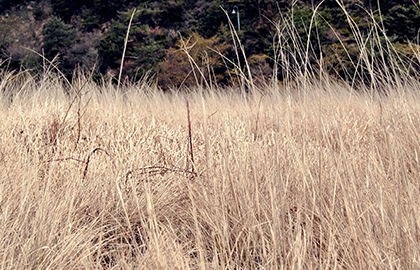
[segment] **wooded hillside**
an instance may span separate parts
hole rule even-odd
[[[280,47],[283,52],[289,51],[296,57],[296,51],[307,51],[306,59],[312,70],[324,70],[330,75],[346,79],[352,78],[362,67],[357,64],[360,54],[359,37],[376,35],[384,41],[383,46],[393,44],[401,58],[401,63],[417,68],[416,47],[420,25],[420,8],[410,0],[386,1],[377,6],[378,1],[366,0],[287,1],[257,0],[231,1],[172,1],[89,0],[57,1],[40,0],[34,1],[10,1],[0,0],[0,38],[1,58],[4,62],[1,67],[15,70],[28,69],[38,74],[51,66],[41,55],[55,64],[67,78],[71,78],[76,68],[94,72],[94,79],[100,81],[101,77],[118,79],[126,34],[130,19],[133,14],[122,73],[124,80],[136,81],[146,75],[155,76],[163,90],[172,87],[176,88],[197,84],[197,76],[218,85],[230,85],[239,83],[241,69],[253,77],[256,82],[263,82],[275,78],[281,81],[288,75],[281,71],[284,65],[300,65],[300,59],[288,59],[287,53],[282,55],[282,60],[276,53]],[[374,33],[371,26],[377,23],[386,33]],[[237,14],[232,14],[232,9],[239,11],[240,27],[238,32]],[[375,48],[381,44],[370,45],[371,55],[375,56]],[[387,55],[382,55],[383,65],[387,63]],[[238,34],[236,39],[233,30]]]

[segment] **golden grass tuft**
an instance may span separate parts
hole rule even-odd
[[[188,126],[186,102],[183,95],[141,91],[136,86],[125,88],[118,94],[110,89],[87,84],[77,106],[70,108],[71,94],[66,97],[61,86],[27,84],[25,93],[11,101],[2,100],[0,121],[0,268],[5,269],[330,269],[415,269],[420,267],[419,241],[420,141],[420,98],[416,82],[384,97],[349,91],[340,85],[315,83],[297,91],[289,89],[277,92],[266,89],[266,94],[251,93],[243,95],[219,91],[190,93],[188,97],[191,122],[191,131]],[[189,131],[190,131],[195,164],[190,164]]]

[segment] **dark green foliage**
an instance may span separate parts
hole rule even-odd
[[[204,9],[204,14],[199,17],[197,24],[197,30],[200,35],[206,38],[209,38],[217,34],[220,27],[223,23],[227,24],[227,19],[225,14],[216,1],[211,3],[208,7]]]
[[[35,20],[41,20],[45,18],[46,17],[46,13],[45,12],[41,6],[38,6],[34,9],[33,13],[33,17],[34,15]]]
[[[98,48],[98,50],[101,55],[103,59],[103,63],[104,67],[102,67],[104,70],[108,67],[113,68],[117,68],[119,64],[118,62],[121,58],[123,50],[124,44],[124,36],[122,33],[118,33],[113,31],[113,32],[109,33],[105,38],[100,41]]]
[[[77,30],[70,25],[64,23],[57,17],[52,17],[50,21],[46,25],[43,31],[44,39],[44,49],[47,57],[51,58],[55,57],[58,53],[65,54],[66,51],[70,46],[78,41],[78,34]]]
[[[69,23],[71,18],[73,14],[77,13],[85,3],[85,1],[81,0],[73,0],[69,1],[65,0],[53,0],[55,1],[51,1],[51,3],[54,13],[61,18],[64,22]]]
[[[98,16],[102,22],[110,21],[111,19],[115,19],[119,11],[128,9],[136,5],[135,1],[113,0],[90,0],[90,5],[85,4],[88,8],[92,10],[92,13]]]
[[[332,22],[331,14],[329,9],[323,10],[316,14],[315,17],[313,11],[303,7],[296,7],[293,14],[294,24],[305,47],[309,41],[315,53],[319,54],[322,45],[332,44],[331,43],[332,40],[327,37],[327,33],[330,29],[329,23]]]
[[[181,1],[161,1],[160,4],[159,9],[161,9],[159,21],[157,21],[157,25],[161,27],[168,28],[179,28],[183,21],[183,19],[182,15],[184,11],[182,7]]]
[[[420,26],[420,7],[417,5],[398,5],[391,8],[388,13],[384,17],[384,24],[387,30],[387,34],[392,37],[394,37],[394,41],[402,43],[408,40],[414,42],[418,37],[418,33]]]
[[[140,46],[135,46],[131,54],[134,59],[135,57],[135,64],[136,68],[135,73],[139,76],[143,75],[149,71],[154,71],[158,63],[162,61],[165,55],[165,48],[170,44],[166,38],[165,34],[159,28],[155,28],[148,31],[143,39]],[[155,31],[155,33],[152,32]]]
[[[77,63],[75,63],[71,60],[76,57],[69,52],[70,47],[74,44],[79,41],[77,30],[70,25],[64,23],[57,17],[53,16],[49,22],[45,26],[43,31],[44,39],[44,44],[43,46],[46,57],[51,60],[58,55],[59,57],[58,59],[61,64],[60,67],[62,71],[67,77],[71,77],[71,75]]]
[[[124,75],[133,75],[137,77],[142,77],[145,73],[154,69],[159,62],[163,60],[165,53],[165,48],[169,48],[175,41],[167,37],[167,31],[159,26],[159,21],[161,17],[157,9],[147,8],[143,8],[135,15],[130,31],[129,39],[126,51]],[[133,11],[119,13],[118,20],[112,20],[112,30],[99,42],[98,50],[103,59],[102,63],[101,70],[106,70],[107,68],[116,69],[120,66],[126,33],[128,26],[128,22]]]
[[[87,30],[85,31],[91,31],[94,29],[99,27],[100,23],[100,17],[99,15],[92,12],[92,10],[84,8],[82,12],[82,17],[85,18],[81,21],[81,25]]]

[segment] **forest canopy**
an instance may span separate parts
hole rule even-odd
[[[3,64],[7,63],[7,68],[18,71],[24,69],[38,74],[44,70],[47,62],[51,61],[68,79],[72,78],[75,69],[90,71],[98,82],[102,78],[117,79],[120,72],[123,50],[127,47],[121,72],[124,81],[134,82],[146,76],[154,76],[162,89],[179,88],[205,82],[226,86],[238,83],[241,72],[250,75],[256,83],[274,79],[281,81],[291,75],[281,70],[286,66],[297,73],[305,69],[326,71],[329,75],[347,80],[357,75],[363,67],[357,64],[360,53],[360,37],[374,35],[372,25],[378,24],[385,33],[376,33],[379,41],[370,48],[392,44],[403,57],[402,62],[418,69],[417,57],[411,48],[417,44],[420,25],[420,7],[412,1],[382,1],[379,7],[377,1],[366,0],[360,1],[353,0],[341,1],[332,0],[320,1],[309,0],[287,1],[255,0],[233,1],[161,1],[99,0],[49,1],[45,0],[29,1],[0,1],[0,53]],[[386,66],[389,55],[384,55],[382,64]],[[305,51],[305,59],[296,56]],[[129,28],[126,47],[124,42]]]

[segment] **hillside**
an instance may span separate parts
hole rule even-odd
[[[396,48],[404,65],[417,69],[418,62],[411,43],[416,41],[420,23],[420,7],[411,1],[388,1],[377,7],[377,1],[324,1],[318,6],[316,1],[278,1],[153,1],[50,1],[41,0],[37,1],[0,1],[0,36],[1,59],[6,62],[1,67],[17,70],[29,69],[36,73],[50,68],[40,54],[52,61],[69,80],[76,68],[93,71],[95,80],[100,81],[101,77],[118,79],[125,40],[130,19],[133,14],[121,78],[134,82],[147,75],[155,77],[163,89],[197,85],[199,81],[223,86],[243,84],[243,77],[262,83],[274,79],[282,81],[290,75],[283,72],[285,65],[294,65],[298,74],[301,67],[300,59],[290,59],[298,50],[309,56],[308,68],[319,74],[321,70],[331,75],[348,80],[360,75],[362,80],[367,79],[358,73],[366,69],[357,63],[365,45],[374,54],[377,47],[391,45]],[[378,44],[360,44],[360,38],[370,38],[377,35]],[[241,30],[237,31],[237,14],[232,14],[233,8],[239,12]],[[371,32],[376,23],[386,32]],[[387,65],[387,58],[393,56],[385,55],[381,64]],[[278,54],[280,48],[285,53]]]

